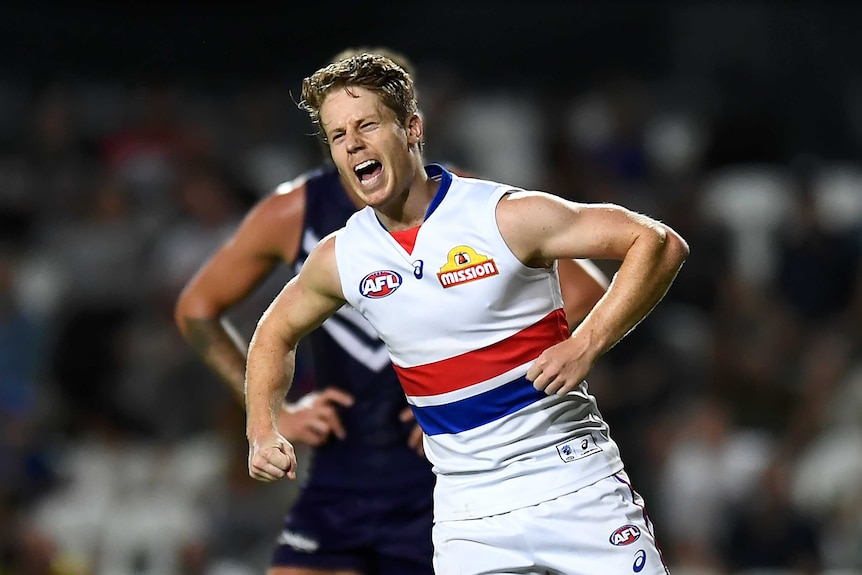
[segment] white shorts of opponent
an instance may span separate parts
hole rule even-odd
[[[532,506],[478,519],[442,521],[435,524],[433,531],[435,574],[442,575],[668,575],[668,571],[655,540],[651,523],[646,513],[643,500],[633,489],[626,474],[620,472],[570,494]]]

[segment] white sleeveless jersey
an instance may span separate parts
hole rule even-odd
[[[574,491],[623,469],[619,453],[585,383],[563,398],[535,390],[524,374],[543,350],[569,337],[556,269],[537,269],[524,266],[509,249],[498,230],[495,213],[498,200],[515,189],[497,183],[457,177],[435,164],[425,169],[441,183],[409,254],[384,228],[370,207],[354,214],[335,238],[335,254],[343,291],[347,302],[367,318],[386,345],[416,419],[425,433],[425,451],[438,477],[435,492],[435,519],[439,521],[487,516],[542,502]]]

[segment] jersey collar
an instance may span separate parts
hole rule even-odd
[[[426,174],[433,180],[441,182],[438,189],[427,209],[424,219],[427,220],[442,202],[448,192],[452,182],[452,174],[440,164],[433,163],[425,166]]]

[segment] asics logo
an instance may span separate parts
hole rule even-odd
[[[643,550],[639,550],[635,556],[635,559],[632,568],[635,573],[640,573],[644,569],[646,562],[646,552]]]

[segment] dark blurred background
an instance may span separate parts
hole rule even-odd
[[[665,300],[642,325],[598,363],[590,381],[635,483],[645,496],[666,557],[675,575],[862,573],[862,285],[859,280],[862,245],[862,6],[850,2],[666,3],[592,2],[405,2],[386,6],[333,2],[263,4],[57,2],[0,3],[0,575],[192,574],[235,575],[261,573],[296,485],[263,486],[247,478],[242,410],[183,342],[172,321],[172,306],[181,286],[234,229],[247,209],[276,186],[325,161],[305,116],[294,106],[302,79],[348,46],[387,46],[413,59],[427,128],[427,160],[448,161],[483,176],[584,201],[614,201],[668,222],[689,241],[692,254]],[[246,333],[287,276],[285,270],[234,313]],[[296,384],[297,394],[313,386],[313,373],[305,367]]]

